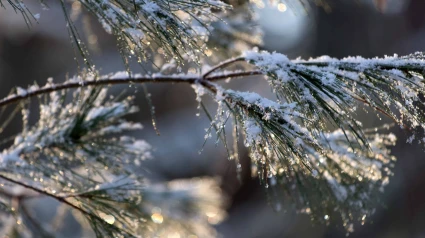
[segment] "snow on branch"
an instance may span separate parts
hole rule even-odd
[[[91,231],[99,237],[172,236],[176,234],[182,236],[215,237],[216,233],[211,225],[223,220],[225,214],[217,180],[213,179],[184,180],[154,185],[138,174],[144,160],[152,158],[149,142],[124,135],[127,131],[141,130],[143,125],[125,120],[127,116],[139,110],[133,104],[133,97],[114,99],[108,97],[107,87],[114,84],[147,83],[184,83],[192,85],[197,95],[196,100],[212,122],[205,138],[211,137],[212,127],[227,150],[229,159],[235,159],[239,173],[238,135],[242,132],[253,164],[253,172],[274,196],[276,209],[281,209],[280,200],[293,201],[298,212],[309,213],[315,221],[342,220],[345,229],[351,232],[356,221],[363,223],[372,214],[382,192],[390,177],[394,158],[387,147],[395,145],[396,137],[366,130],[356,118],[356,109],[360,104],[386,116],[414,134],[407,141],[425,144],[424,78],[425,54],[419,53],[400,57],[396,55],[370,59],[355,56],[337,60],[326,56],[307,60],[291,60],[283,54],[265,52],[247,51],[239,57],[223,61],[202,74],[130,74],[128,67],[132,57],[140,63],[159,59],[161,71],[170,71],[186,63],[200,64],[207,60],[216,60],[261,43],[261,32],[256,26],[255,14],[248,11],[250,4],[265,5],[262,1],[235,1],[232,5],[216,0],[171,1],[159,0],[74,0],[72,8],[78,9],[82,6],[97,18],[105,30],[116,37],[119,50],[128,71],[102,76],[97,75],[90,61],[89,52],[84,45],[74,24],[75,15],[69,14],[67,1],[59,0],[64,14],[71,39],[90,71],[58,84],[50,80],[43,86],[33,85],[27,88],[17,87],[12,94],[0,101],[0,135],[18,113],[22,114],[22,132],[1,141],[0,164],[0,211],[8,221],[3,223],[11,230],[24,217],[46,234],[52,231],[51,227],[40,225],[22,205],[21,200],[43,196],[50,197],[79,212],[75,217],[83,224],[90,223]],[[278,100],[271,100],[251,92],[241,92],[223,88],[215,83],[221,80],[265,75]],[[5,7],[5,1],[30,24],[40,16],[32,14],[22,1],[0,0],[0,6]],[[211,116],[202,102],[202,97],[209,93],[218,104],[216,116]],[[254,70],[226,71],[222,69],[244,60],[253,66]],[[30,104],[38,97],[39,114],[36,123],[30,124]],[[233,121],[233,147],[227,142],[226,123]],[[26,224],[22,224],[20,232],[27,234]],[[7,110],[12,111],[5,119],[1,117]],[[301,5],[310,1],[298,0]]]
[[[296,203],[300,212],[308,212],[315,220],[328,222],[336,217],[341,218],[347,231],[353,231],[353,222],[362,222],[374,212],[379,192],[382,192],[390,177],[394,159],[387,147],[394,145],[396,138],[392,135],[377,134],[363,129],[361,122],[356,120],[356,107],[361,106],[369,107],[391,118],[400,125],[414,133],[409,142],[418,137],[418,143],[423,143],[423,138],[418,136],[425,128],[424,103],[420,96],[424,94],[423,73],[425,66],[424,57],[422,53],[401,57],[397,56],[371,59],[352,57],[340,60],[324,57],[308,60],[290,60],[284,55],[278,53],[258,52],[247,52],[241,57],[255,66],[266,76],[278,99],[274,102],[255,93],[226,90],[208,80],[216,75],[221,75],[218,71],[240,60],[240,58],[231,59],[212,68],[204,74],[206,81],[199,84],[212,93],[219,105],[216,118],[211,123],[219,128],[217,137],[225,133],[224,129],[229,117],[235,117],[234,126],[245,134],[245,144],[249,148],[252,161],[256,168],[254,174],[259,176],[266,187],[276,187],[274,194],[280,194],[284,197],[288,197]],[[198,101],[205,92],[196,87]],[[258,71],[245,71],[256,75]],[[223,143],[228,150],[228,142]],[[234,143],[238,144],[236,134]]]
[[[15,136],[13,143],[0,153],[0,178],[3,182],[0,195],[5,195],[12,200],[16,198],[25,199],[35,197],[13,191],[19,188],[35,192],[55,199],[78,211],[83,223],[88,221],[93,232],[99,237],[134,237],[140,234],[150,237],[157,233],[172,234],[177,233],[181,234],[213,237],[215,233],[209,222],[209,212],[215,212],[217,216],[215,221],[220,221],[224,217],[223,200],[218,189],[216,180],[205,179],[197,182],[197,189],[213,188],[210,193],[198,194],[192,191],[181,191],[177,189],[157,189],[152,186],[146,187],[146,179],[139,175],[143,161],[152,158],[151,147],[146,141],[123,135],[124,132],[143,129],[140,124],[127,121],[125,117],[138,111],[133,104],[134,97],[116,98],[109,97],[106,86],[101,85],[82,85],[81,78],[69,79],[68,84],[78,81],[79,87],[56,87],[51,79],[45,87],[31,87],[27,89],[17,89],[14,97],[24,97],[26,103],[21,103],[16,107],[22,109],[25,129]],[[43,88],[53,89],[39,94],[39,118],[33,126],[28,122],[29,114],[28,104],[29,95]],[[157,193],[168,193],[162,199],[161,206],[166,232],[163,226],[159,226],[156,211],[152,205],[158,202],[156,197]],[[187,214],[182,212],[180,217],[170,216],[175,213],[167,210],[167,203],[172,204],[174,210],[193,210],[195,214]],[[8,201],[5,205],[7,211],[14,209]],[[182,225],[188,218],[193,227]],[[112,80],[122,80],[122,75],[115,76]],[[175,204],[176,199],[181,199],[186,202]],[[90,79],[93,75],[88,73],[84,79]],[[191,181],[183,181],[184,186],[191,184]]]
[[[101,235],[121,234],[121,230],[102,222],[96,223],[103,216],[119,217],[120,211],[108,208],[99,208],[90,199],[106,199],[111,202],[136,202],[138,196],[143,196],[141,178],[135,177],[134,169],[145,159],[151,157],[149,144],[141,140],[117,135],[126,130],[141,129],[141,125],[125,121],[122,117],[137,110],[131,103],[132,97],[117,101],[107,100],[105,85],[133,83],[183,83],[192,84],[197,94],[197,100],[202,104],[202,96],[209,92],[219,104],[216,116],[210,118],[219,139],[224,143],[230,159],[238,160],[237,146],[230,149],[225,134],[225,126],[230,117],[234,119],[234,144],[237,145],[238,130],[243,132],[256,172],[266,187],[287,187],[274,192],[294,201],[299,211],[309,213],[317,220],[322,217],[326,222],[335,217],[341,217],[348,232],[353,230],[351,223],[359,220],[363,221],[373,213],[377,193],[383,190],[391,174],[391,164],[394,159],[386,147],[396,143],[393,135],[373,135],[364,131],[361,125],[355,118],[355,108],[358,101],[409,127],[423,125],[424,116],[420,111],[422,86],[423,55],[418,53],[410,56],[379,59],[348,58],[339,60],[323,57],[312,60],[289,60],[285,55],[263,52],[247,52],[240,58],[234,58],[213,67],[204,74],[144,75],[123,72],[102,76],[91,73],[72,78],[61,84],[54,84],[51,80],[44,87],[32,86],[27,89],[17,88],[14,94],[0,101],[0,106],[7,106],[14,102],[24,102],[35,96],[45,95],[46,101],[40,104],[40,118],[36,125],[30,126],[27,120],[29,111],[22,107],[24,131],[15,138],[13,145],[2,152],[0,157],[4,163],[3,172],[9,176],[15,176],[9,165],[19,166],[22,172],[20,179],[26,181],[28,186],[43,187],[38,183],[42,178],[44,186],[48,184],[47,193],[60,195],[80,203],[85,203],[94,231]],[[266,75],[278,98],[273,101],[251,92],[240,92],[222,88],[214,81],[257,75]],[[260,69],[252,71],[219,71],[243,58]],[[115,222],[120,227],[136,215],[129,213],[127,218]],[[66,100],[69,89],[75,89],[72,102]],[[124,184],[112,182],[125,176]],[[46,173],[51,174],[53,180],[44,177]]]
[[[258,67],[265,74],[279,99],[288,102],[297,102],[307,116],[309,114],[311,120],[318,120],[324,124],[319,129],[328,122],[332,122],[334,126],[346,131],[356,132],[357,141],[366,145],[358,123],[353,116],[357,107],[356,102],[360,102],[389,117],[400,125],[413,131],[424,130],[425,116],[423,109],[424,103],[420,96],[425,92],[423,83],[424,77],[425,62],[423,53],[416,53],[411,55],[400,57],[396,55],[391,57],[368,59],[360,57],[350,57],[339,60],[325,56],[316,59],[304,60],[290,60],[285,56],[279,53],[257,52],[250,51],[244,54],[245,59],[250,63]],[[422,138],[419,138],[419,143],[422,143]]]
[[[105,30],[116,37],[121,54],[125,62],[129,62],[132,57],[136,58],[138,62],[144,62],[148,61],[152,50],[161,49],[162,54],[169,59],[175,59],[177,62],[182,63],[183,55],[187,55],[195,61],[199,61],[199,55],[203,53],[207,49],[205,44],[212,29],[211,22],[219,20],[217,14],[231,8],[231,6],[219,1],[214,0],[176,1],[166,1],[162,0],[158,1],[144,0],[133,1],[127,0],[110,0],[106,1],[92,0],[80,0],[81,5],[96,16]],[[75,28],[70,27],[73,35],[78,34]],[[78,41],[73,41],[78,45],[83,45]],[[67,23],[72,24],[69,18]]]
[[[340,129],[328,133],[319,131],[309,116],[303,113],[303,109],[298,102],[289,103],[275,102],[262,97],[256,93],[240,92],[222,89],[216,85],[219,104],[218,115],[212,123],[222,130],[217,130],[217,134],[225,134],[223,130],[229,115],[233,115],[236,119],[234,123],[238,131],[242,131],[245,136],[245,145],[249,148],[254,170],[254,176],[259,176],[260,180],[273,196],[277,210],[281,207],[280,200],[291,201],[296,205],[297,211],[310,214],[315,221],[323,221],[328,223],[332,220],[338,221],[342,219],[345,229],[349,232],[353,231],[353,224],[359,221],[364,223],[367,217],[373,214],[378,200],[378,195],[388,183],[395,158],[390,155],[390,150],[386,148],[395,144],[395,135],[383,135],[360,131],[363,135],[362,140],[367,142],[368,147],[362,144],[351,142],[357,140],[358,134]],[[237,144],[237,135],[234,135],[234,143]]]

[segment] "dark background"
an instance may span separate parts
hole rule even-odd
[[[222,188],[232,200],[227,220],[217,226],[218,231],[225,237],[345,237],[345,232],[342,228],[311,223],[307,215],[297,215],[286,203],[282,212],[275,212],[268,204],[265,190],[256,179],[249,176],[249,160],[246,155],[242,157],[243,171],[241,184],[236,178],[234,163],[227,161],[223,146],[214,146],[214,139],[208,142],[202,154],[197,154],[203,145],[204,131],[209,125],[209,121],[202,112],[200,118],[195,115],[198,111],[194,92],[188,85],[149,85],[157,111],[157,119],[161,136],[156,136],[151,124],[146,102],[139,89],[131,88],[127,90],[138,95],[136,103],[141,107],[141,112],[135,120],[144,122],[145,129],[135,136],[144,138],[154,146],[156,159],[147,163],[151,179],[160,181],[177,178],[209,175],[222,177]],[[337,57],[358,55],[369,57],[397,54],[401,55],[425,50],[425,0],[388,0],[386,8],[377,9],[373,0],[326,0],[332,10],[313,7],[307,13],[293,8],[283,12],[268,8],[259,10],[260,18],[265,34],[265,49],[284,53],[293,58],[300,56],[305,58],[326,55]],[[28,29],[21,17],[9,9],[0,9],[0,98],[5,97],[14,86],[25,87],[35,81],[43,85],[48,77],[54,77],[58,83],[68,74],[73,75],[77,69],[62,14],[58,5],[52,1],[50,11],[41,11],[36,3],[31,8],[41,13],[40,23]],[[355,224],[355,232],[349,237],[425,237],[425,153],[420,146],[406,144],[406,132],[395,127],[392,131],[400,138],[391,152],[398,158],[395,169],[395,175],[381,197],[387,207],[378,207],[375,215],[363,226]],[[102,73],[125,70],[116,48],[114,39],[101,30],[97,21],[91,18],[85,18],[78,21],[89,23],[81,26],[82,31],[89,26],[97,35],[97,42],[92,38],[91,48],[93,60]],[[270,92],[266,84],[256,79],[250,79],[243,82],[232,82],[231,86],[243,90],[250,90],[266,95]],[[375,126],[383,123],[373,115],[359,115],[366,126]],[[127,87],[122,86],[112,89],[118,92]],[[69,232],[69,237],[79,237]]]

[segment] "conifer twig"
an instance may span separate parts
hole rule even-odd
[[[208,71],[204,73],[202,77],[205,78],[212,73],[217,70],[220,69],[224,68],[236,62],[240,61],[244,61],[245,59],[242,57],[236,57],[238,58],[234,58],[224,61],[208,70]]]
[[[217,65],[211,70],[201,76],[183,76],[179,77],[173,76],[159,76],[149,75],[130,77],[116,78],[118,77],[104,77],[98,80],[77,82],[72,81],[41,88],[33,91],[29,91],[25,94],[9,96],[0,100],[0,107],[22,100],[36,96],[60,90],[84,87],[89,86],[116,85],[120,84],[139,83],[185,83],[192,84],[196,82],[200,82],[205,80],[210,82],[223,80],[229,78],[235,78],[261,75],[265,75],[265,73],[259,70],[226,73],[220,74],[215,74],[211,75],[214,71],[230,64],[245,59],[239,56],[239,58],[235,58]],[[374,107],[377,110],[386,116],[395,121],[393,117],[380,108]],[[356,97],[355,99],[369,105],[369,103]],[[204,86],[211,87],[211,85],[204,84]]]
[[[94,86],[113,85],[135,83],[185,83],[192,84],[196,82],[204,80],[203,76],[187,76],[183,75],[179,76],[169,76],[141,75],[139,76],[137,75],[132,77],[103,77],[97,80],[89,81],[75,81],[67,82],[60,84],[56,84],[29,91],[23,94],[19,94],[11,95],[7,97],[0,100],[0,107],[25,99],[44,94],[62,90],[76,88],[80,88],[88,86]],[[260,71],[247,71],[245,72],[236,72],[213,75],[209,77],[205,78],[205,80],[212,81],[216,81],[223,80],[229,78],[234,78],[248,76],[260,75],[264,74]]]
[[[50,197],[60,202],[61,203],[65,204],[80,212],[84,215],[92,219],[94,219],[102,223],[106,223],[103,219],[96,215],[87,211],[80,207],[70,202],[63,197],[61,196],[57,196],[53,194],[47,192],[43,190],[24,183],[0,174],[0,179],[2,179],[17,185],[19,185],[39,193],[48,197]],[[115,228],[120,230],[129,235],[128,233],[118,227],[114,226]]]
[[[62,203],[64,203],[77,210],[84,214],[89,216],[93,216],[94,215],[90,213],[72,203],[68,201],[64,198],[60,196],[57,196],[53,194],[47,192],[43,190],[24,183],[13,179],[6,176],[0,174],[0,178],[14,184],[19,185],[28,189],[32,190],[48,197],[54,198],[55,199]]]

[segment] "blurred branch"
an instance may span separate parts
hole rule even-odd
[[[91,213],[80,207],[72,203],[67,200],[62,196],[52,194],[47,192],[43,190],[24,183],[10,178],[0,174],[0,178],[14,184],[19,185],[39,193],[48,197],[50,197],[60,202],[61,203],[65,204],[80,212],[91,219],[93,219],[101,223],[106,223],[103,219],[96,215]],[[119,227],[114,226],[116,229],[121,230]],[[123,232],[127,234],[128,233],[122,230]]]
[[[58,196],[47,192],[43,190],[24,183],[10,178],[3,175],[0,175],[0,178],[14,184],[22,186],[28,189],[32,190],[48,197],[54,198],[55,199],[62,203],[64,203],[77,210],[84,214],[89,216],[93,216],[93,214],[89,213],[83,209],[66,200],[66,199],[61,196]]]
[[[40,197],[40,194],[36,193],[32,194],[33,193],[26,193],[24,192],[20,194],[16,194],[10,191],[4,190],[6,189],[1,189],[0,192],[0,196],[2,196],[6,197],[10,199],[20,199],[18,200],[29,199],[36,198]]]
[[[48,237],[50,238],[54,237],[54,234],[53,234],[44,227],[43,224],[40,223],[34,215],[32,211],[30,211],[26,205],[20,201],[19,204],[19,208],[22,214],[34,228],[38,233],[44,237]]]

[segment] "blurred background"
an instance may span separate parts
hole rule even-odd
[[[114,87],[117,93],[126,88],[128,92],[137,94],[137,104],[142,110],[133,120],[142,122],[146,128],[136,137],[144,138],[153,145],[155,159],[146,163],[151,180],[161,181],[198,176],[218,176],[222,178],[222,188],[230,199],[227,219],[216,227],[223,237],[240,238],[271,237],[342,237],[346,235],[343,228],[312,223],[307,215],[297,214],[285,203],[281,212],[276,212],[270,205],[264,188],[257,179],[250,177],[250,166],[246,151],[241,155],[242,169],[242,179],[238,182],[234,162],[228,161],[223,145],[216,146],[214,139],[209,140],[200,155],[204,140],[205,128],[209,128],[209,121],[203,112],[198,110],[194,92],[188,85],[148,85],[156,110],[157,124],[161,135],[157,136],[151,125],[149,108],[141,90],[136,87]],[[369,57],[398,54],[402,55],[425,50],[425,0],[326,0],[326,5],[320,8],[313,6],[305,11],[291,8],[290,4],[276,8],[260,5],[255,6],[264,34],[264,49],[283,53],[293,58],[300,56],[306,58],[327,55],[338,57],[359,55]],[[21,17],[10,9],[0,9],[0,98],[5,97],[14,86],[25,87],[35,81],[43,85],[50,76],[57,82],[63,81],[66,75],[72,75],[78,72],[62,12],[55,0],[49,3],[50,10],[42,11],[37,0],[30,7],[34,13],[41,13],[40,21],[29,29]],[[399,139],[392,152],[398,159],[395,169],[395,174],[382,196],[385,206],[378,207],[375,215],[365,225],[355,224],[355,232],[349,237],[425,237],[425,153],[419,145],[406,144],[407,133],[397,127],[392,129]],[[125,70],[113,37],[103,32],[96,19],[84,18],[79,23],[82,30],[89,30],[97,34],[87,38],[95,66],[103,73]],[[254,91],[267,96],[271,92],[264,81],[253,78],[248,80],[230,82],[229,87]],[[366,127],[374,127],[386,120],[360,112],[359,116]],[[67,234],[71,237],[79,237],[69,229]],[[141,71],[135,66],[134,71]]]

